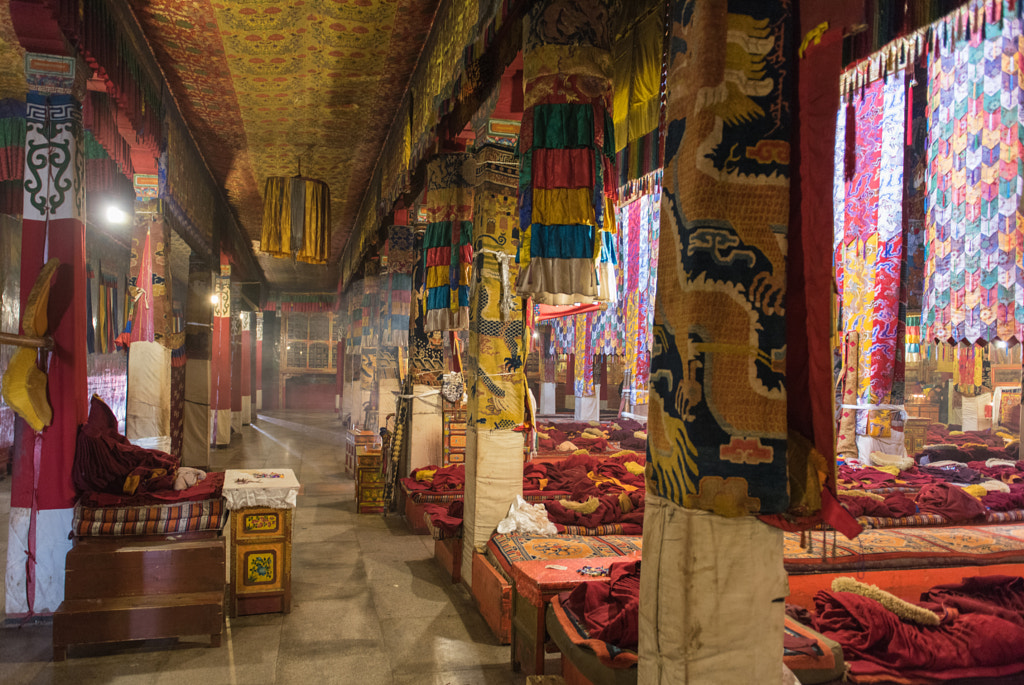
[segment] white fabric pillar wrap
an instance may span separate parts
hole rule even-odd
[[[523,434],[515,431],[479,431],[471,423],[467,429],[465,496],[463,535],[462,579],[471,586],[473,552],[483,550],[499,522],[505,517],[516,495],[521,495],[523,491]]]
[[[542,382],[540,386],[539,414],[544,415],[549,415],[557,413],[556,402],[556,384],[552,383]]]
[[[231,429],[239,433],[241,432],[242,424],[242,411],[240,410],[238,411],[231,411]]]
[[[591,396],[575,396],[574,413],[576,421],[600,421],[600,408],[601,384],[595,384],[594,389],[594,394]]]
[[[160,343],[138,341],[131,344],[128,357],[128,383],[126,437],[130,439],[170,436],[171,351]]]
[[[413,393],[416,397],[412,402],[410,457],[410,470],[429,465],[441,465],[442,455],[442,415],[441,396],[437,392],[438,388],[430,386],[414,384]],[[418,396],[433,392],[434,393],[424,397]]]
[[[64,598],[65,558],[72,545],[69,536],[72,526],[73,508],[59,509],[40,509],[36,515],[36,544],[35,589],[32,609],[35,614],[43,614],[55,612]],[[8,619],[26,616],[29,611],[27,596],[26,560],[27,556],[31,513],[29,508],[12,507],[10,511],[5,580],[5,611]]]
[[[788,581],[783,565],[783,533],[749,516],[728,518],[693,509],[685,509],[648,491],[645,504],[639,628],[639,685],[697,685],[737,683],[779,684],[783,671],[784,598],[788,593]]]
[[[378,406],[379,426],[384,427],[388,414],[396,414],[397,394],[400,390],[399,381],[397,378],[384,378],[379,381],[379,402]],[[393,431],[395,427],[394,418],[389,427]]]
[[[229,444],[231,439],[232,411],[229,409],[217,409],[211,411],[211,444],[221,445],[225,446]]]
[[[250,395],[242,395],[242,408],[240,413],[241,419],[241,423],[243,426],[252,424],[252,399]]]
[[[255,392],[256,410],[258,411],[262,410],[263,406],[263,393],[262,389],[257,389]]]
[[[210,463],[209,453],[211,429],[210,394],[210,362],[206,360],[194,359],[189,358],[186,363],[186,374],[183,413],[182,465],[207,469]]]
[[[361,393],[360,384],[350,380],[345,383],[342,401],[343,405],[343,419],[346,414],[349,418],[351,427],[361,427],[358,418],[360,413],[359,406]]]

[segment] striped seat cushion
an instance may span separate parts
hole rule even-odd
[[[178,534],[191,532],[218,531],[222,529],[229,513],[221,497],[211,499],[156,505],[105,507],[93,507],[77,504],[74,511],[72,533],[77,536],[120,536]]]

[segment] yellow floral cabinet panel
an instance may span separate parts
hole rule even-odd
[[[290,603],[292,510],[261,507],[252,507],[232,511],[232,545],[231,612],[233,616],[261,613],[290,612]]]

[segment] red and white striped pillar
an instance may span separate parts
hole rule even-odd
[[[210,373],[211,381],[211,445],[224,446],[230,444],[231,434],[231,294],[230,280],[231,268],[226,255],[222,252],[220,274],[215,279],[215,292],[212,300],[214,307]]]
[[[241,326],[240,365],[240,372],[239,377],[241,397],[241,425],[250,425],[252,421],[252,363],[251,352],[252,348],[251,325],[252,313],[247,311],[242,311],[239,315]]]
[[[263,409],[262,399],[262,385],[263,363],[262,346],[263,348],[263,312],[255,312],[255,336],[254,357],[255,359],[253,381],[253,398],[256,413]]]
[[[78,425],[87,419],[87,387],[84,159],[81,99],[85,86],[85,65],[69,57],[30,53],[26,54],[27,122],[20,292],[22,313],[40,269],[49,258],[61,260],[50,289],[48,331],[56,343],[53,352],[40,354],[40,366],[46,371],[53,421],[38,434],[19,418],[22,428],[14,459],[7,550],[5,611],[8,618],[53,613],[64,598],[64,559],[71,546],[70,535],[75,497],[71,474]]]
[[[233,306],[230,318],[231,330],[230,341],[231,349],[230,353],[231,413],[231,425],[234,432],[240,433],[242,426],[242,388],[241,327],[240,315],[242,311],[240,306],[241,298],[241,287],[235,284],[232,288],[232,298]]]

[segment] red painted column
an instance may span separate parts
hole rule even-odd
[[[262,393],[263,361],[263,328],[264,316],[263,312],[255,312],[255,341],[254,354],[255,358],[253,384],[253,399],[255,407],[255,413],[263,409]]]
[[[565,393],[566,397],[575,397],[575,355],[569,354],[567,357],[565,383]],[[560,409],[565,409],[565,407],[561,407]]]
[[[230,328],[231,297],[230,278],[231,268],[226,254],[222,253],[220,275],[215,278],[215,294],[210,374],[211,380],[211,444],[221,446],[229,444],[231,435],[231,389]]]
[[[241,400],[241,425],[250,425],[252,421],[252,367],[251,352],[252,348],[251,329],[252,312],[244,311],[239,314],[241,326],[240,347],[239,381]]]
[[[233,431],[240,432],[242,424],[241,412],[242,408],[241,375],[242,377],[241,350],[241,339],[240,308],[237,304],[240,295],[238,286],[233,286],[232,291],[232,302],[233,306],[229,317],[230,327],[230,394],[231,426]]]
[[[87,418],[86,331],[85,211],[82,146],[83,134],[80,98],[84,92],[84,74],[74,58],[28,53],[27,58],[27,132],[20,293],[22,313],[40,269],[48,259],[60,259],[60,266],[52,281],[48,311],[48,331],[55,340],[55,350],[39,355],[39,367],[46,371],[49,400],[53,410],[52,423],[37,434],[24,423],[13,466],[6,589],[6,614],[8,618],[54,612],[64,597],[64,558],[71,545],[69,538],[75,496],[71,474],[78,425]]]
[[[336,389],[335,408],[339,418],[342,416],[343,396],[344,390],[345,350],[345,339],[343,338],[337,342]]]

